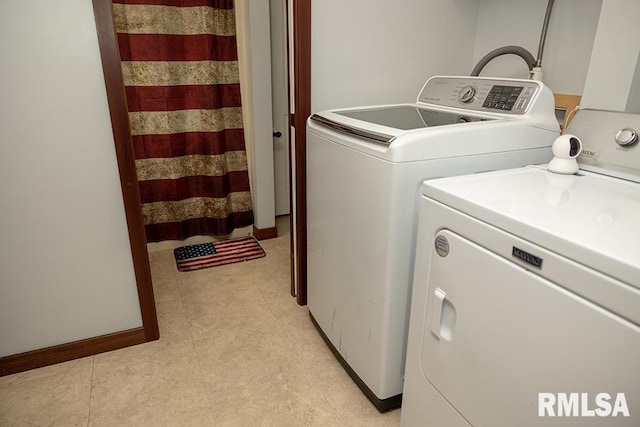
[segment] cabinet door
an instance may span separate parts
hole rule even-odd
[[[485,426],[498,427],[559,425],[566,426],[638,426],[640,421],[640,328],[527,270],[445,229],[437,235],[447,239],[448,250],[433,251],[428,285],[429,289],[421,353],[422,371],[430,383],[475,427]],[[624,392],[631,416],[608,418],[595,417],[539,418],[538,413],[538,393],[588,393],[588,410],[595,409],[596,394],[606,392],[613,396]]]

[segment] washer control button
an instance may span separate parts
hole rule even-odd
[[[464,86],[466,87],[462,88],[458,96],[458,100],[463,103],[466,104],[472,102],[475,97],[476,93],[476,91],[475,87],[471,86]]]

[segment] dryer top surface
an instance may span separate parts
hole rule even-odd
[[[616,278],[640,289],[640,184],[634,182],[581,170],[578,175],[560,175],[549,172],[542,166],[531,166],[522,168],[427,181],[423,185],[422,191],[425,196],[520,237]]]

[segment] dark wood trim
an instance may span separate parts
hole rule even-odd
[[[143,327],[130,330],[106,335],[78,341],[0,358],[0,376],[8,375],[24,371],[97,354],[122,348],[143,343],[147,341]]]
[[[145,337],[147,341],[159,339],[159,332],[146,243],[146,239],[132,142],[120,59],[111,0],[93,0],[93,5],[106,88],[114,138],[116,155],[117,159],[135,274]]]
[[[262,229],[257,228],[254,224],[253,229],[253,236],[258,240],[265,240],[275,238],[279,237],[278,236],[278,232],[277,227],[273,227]]]
[[[295,179],[296,183],[295,220],[296,239],[295,244],[297,265],[295,270],[297,287],[296,296],[298,304],[306,306],[307,288],[307,229],[306,176],[306,121],[311,112],[311,0],[293,0],[294,46],[294,79],[295,83],[294,96],[295,108],[294,126],[296,130],[295,141]]]
[[[296,297],[296,274],[294,250],[295,241],[293,232],[295,225],[294,196],[292,190],[294,186],[293,175],[293,163],[292,148],[294,144],[291,137],[291,128],[294,124],[292,119],[294,115],[291,112],[291,81],[290,64],[292,60],[292,55],[290,41],[289,24],[291,17],[289,11],[289,6],[293,0],[285,0],[286,18],[285,22],[287,35],[286,40],[287,72],[287,89],[288,111],[289,112],[287,129],[289,145],[288,150],[289,180],[290,190],[289,195],[290,217],[290,230],[289,234],[290,238],[290,293],[292,297]]]

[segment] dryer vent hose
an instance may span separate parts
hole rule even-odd
[[[535,64],[536,60],[530,52],[524,48],[519,46],[505,46],[496,49],[486,54],[476,65],[471,72],[471,76],[478,76],[482,70],[490,61],[499,56],[507,54],[514,54],[520,56],[527,64],[529,70],[532,70]]]

